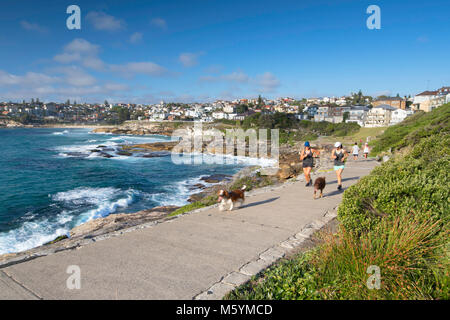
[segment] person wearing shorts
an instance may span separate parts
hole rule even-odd
[[[364,149],[363,151],[365,160],[366,159],[367,159],[369,152],[369,148],[368,143],[365,143]]]
[[[342,144],[339,142],[335,142],[335,147],[332,151],[332,155],[331,157],[334,161],[334,169],[336,173],[338,182],[338,186],[337,189],[340,190],[342,189],[342,173],[345,167],[345,161],[348,156],[348,154],[345,149],[344,151]]]
[[[300,152],[300,159],[302,162],[303,171],[305,176],[306,182],[306,186],[311,186],[312,184],[311,176],[310,175],[311,171],[314,166],[314,157],[318,156],[319,151],[311,148],[310,144],[307,140],[304,145],[304,149]]]
[[[357,142],[355,142],[354,146],[352,148],[352,152],[354,160],[357,160],[359,153],[359,147]]]

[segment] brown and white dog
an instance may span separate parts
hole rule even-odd
[[[241,189],[230,191],[223,190],[223,189],[218,191],[218,202],[220,202],[219,206],[219,210],[223,212],[226,208],[226,204],[227,205],[229,206],[228,210],[231,211],[234,207],[237,202],[239,202],[241,206],[245,200],[245,196],[244,192],[246,188],[245,184]]]

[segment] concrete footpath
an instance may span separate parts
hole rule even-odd
[[[77,249],[64,251],[0,269],[0,299],[220,299],[224,294],[272,263],[297,246],[313,232],[335,217],[337,208],[342,198],[343,191],[338,191],[335,172],[319,173],[312,177],[326,176],[327,184],[322,199],[313,200],[313,187],[305,187],[304,180],[287,183],[280,187],[250,192],[243,207],[231,212],[220,212],[217,207],[183,215],[175,219],[146,228],[135,230],[122,235],[95,242]],[[354,184],[363,176],[367,175],[377,165],[374,160],[356,161],[349,160],[343,175],[344,190]],[[68,289],[67,280],[71,275],[67,273],[68,266],[79,266],[81,289]]]

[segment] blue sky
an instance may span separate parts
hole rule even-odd
[[[249,1],[222,0],[156,1],[143,0],[115,1],[46,1],[2,0],[0,6],[0,100],[20,101],[24,99],[39,98],[44,101],[73,99],[89,102],[117,101],[143,103],[166,101],[206,101],[218,98],[254,97],[260,94],[265,97],[291,96],[296,98],[316,96],[339,96],[360,90],[370,95],[392,94],[408,95],[450,84],[449,40],[450,28],[448,1],[365,1],[357,0],[271,1],[267,0]],[[81,30],[68,30],[66,26],[66,7],[76,3],[81,9]],[[368,5],[377,4],[381,10],[381,30],[369,30],[366,25]]]

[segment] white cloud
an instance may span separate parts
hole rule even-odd
[[[99,45],[95,45],[84,39],[80,38],[76,38],[64,47],[64,51],[69,52],[76,52],[84,54],[97,54],[99,49]]]
[[[167,70],[163,67],[156,64],[152,62],[132,62],[121,65],[110,65],[110,69],[115,72],[121,73],[124,77],[131,77],[137,74],[144,74],[154,76],[160,76],[166,74]]]
[[[55,77],[50,76],[40,73],[29,72],[22,76],[20,76],[8,73],[0,69],[0,84],[5,86],[10,85],[18,86],[25,85],[39,85],[53,83],[58,81],[59,79]]]
[[[57,62],[65,64],[69,63],[78,62],[85,67],[99,71],[105,69],[105,65],[103,61],[97,57],[99,50],[99,46],[95,45],[84,39],[78,38],[67,44],[64,48],[64,53],[56,55],[53,59]]]
[[[104,88],[109,91],[122,91],[129,90],[129,86],[125,84],[115,83],[108,83],[104,85]]]
[[[199,79],[200,82],[228,82],[234,85],[249,85],[255,88],[258,92],[262,93],[266,93],[273,92],[280,86],[280,82],[275,75],[270,72],[266,72],[262,74],[251,77],[242,71],[236,71],[229,74],[217,75],[218,76],[211,75],[201,76]]]
[[[125,22],[122,20],[114,17],[103,12],[90,11],[86,16],[86,20],[94,26],[94,28],[98,30],[113,31],[119,30],[125,28]]]
[[[29,72],[23,75],[16,75],[0,70],[0,94],[4,99],[18,100],[34,98],[38,97],[45,101],[65,101],[69,99],[101,101],[107,95],[123,96],[128,94],[129,89],[128,85],[119,83],[108,82],[104,84],[98,84],[96,79],[81,68],[73,66],[69,67],[60,67],[52,70],[61,76],[57,77],[40,73]]]
[[[75,52],[76,53],[64,53],[54,56],[54,60],[61,63],[70,63],[72,62],[81,60],[81,56],[79,53]]]
[[[232,82],[245,83],[247,83],[249,80],[249,76],[241,71],[237,71],[239,72],[234,72],[230,74],[221,76],[222,79]]]
[[[96,78],[87,73],[82,69],[74,66],[69,67],[59,68],[58,70],[65,75],[65,82],[70,85],[73,86],[79,87],[80,86],[90,86],[95,85],[97,81]]]
[[[49,30],[45,27],[41,26],[37,24],[28,22],[29,21],[22,20],[20,23],[23,29],[30,31],[34,31],[40,33],[47,33],[48,31]]]
[[[191,67],[194,66],[198,64],[198,57],[202,54],[200,53],[181,53],[179,57],[179,62],[183,64],[183,66],[187,67]]]
[[[151,20],[151,24],[161,29],[166,30],[167,28],[167,23],[164,19],[160,18],[155,18]]]
[[[265,74],[259,75],[257,76],[255,80],[260,92],[272,92],[276,90],[280,85],[280,82],[272,73],[268,72],[263,73]]]
[[[133,33],[130,37],[129,42],[134,44],[140,42],[142,40],[143,36],[144,35],[140,32],[137,32]]]
[[[209,75],[200,77],[199,81],[206,82],[214,82],[223,81],[239,83],[247,83],[250,81],[250,77],[248,75],[241,71],[236,71],[229,74],[220,75],[216,76]]]

